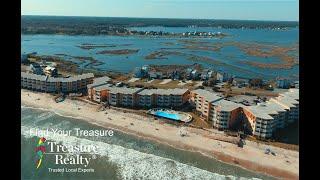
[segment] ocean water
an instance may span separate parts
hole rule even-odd
[[[48,128],[56,128],[62,130],[70,130],[75,128],[88,129],[97,129],[101,130],[102,128],[74,118],[61,116],[53,112],[49,111],[22,106],[21,113],[21,158],[22,156],[21,169],[22,179],[120,179],[209,179],[274,179],[271,177],[253,172],[212,159],[195,152],[180,150],[174,148],[116,131],[112,137],[106,137],[50,136],[46,137],[48,141],[52,141],[66,146],[71,145],[96,145],[99,149],[96,159],[90,161],[89,168],[95,169],[95,173],[48,173],[48,167],[55,168],[73,168],[75,165],[54,165],[54,157],[45,153],[43,163],[39,169],[36,169],[36,155],[35,148],[39,137],[28,134],[30,129],[35,128],[45,129]]]
[[[247,61],[267,63],[281,63],[280,59],[274,56],[267,58],[247,55],[238,48],[234,46],[225,46],[219,51],[183,49],[184,45],[180,40],[191,40],[186,38],[145,37],[131,36],[80,36],[58,35],[22,35],[21,44],[21,51],[27,53],[35,51],[42,55],[46,55],[65,54],[71,56],[85,56],[94,58],[103,64],[94,66],[89,68],[105,71],[113,71],[127,73],[132,72],[135,67],[139,67],[146,64],[167,65],[183,65],[196,63],[184,56],[174,55],[168,55],[166,59],[145,59],[144,57],[153,52],[161,50],[180,52],[213,59],[213,62],[218,62],[219,64],[197,61],[197,63],[201,64],[205,67],[223,71],[237,76],[250,78],[255,77],[262,77],[265,79],[269,79],[277,77],[285,77],[293,79],[298,79],[299,75],[299,65],[296,65],[289,69],[280,69],[260,68],[242,63],[242,61]],[[255,43],[285,47],[290,47],[299,43],[299,28],[291,28],[287,30],[253,29],[234,29],[212,28],[157,27],[142,27],[140,28],[131,28],[138,30],[148,30],[172,32],[200,31],[213,32],[222,32],[230,35],[221,39],[216,38],[192,39],[192,40],[203,41],[212,44],[218,45],[225,42],[248,43]],[[97,54],[98,51],[105,50],[113,50],[115,49],[140,49],[137,53],[125,55]],[[116,47],[108,47],[86,50],[76,47],[84,43],[116,45]],[[298,58],[299,52],[289,52]],[[62,56],[64,59],[77,62],[77,59],[69,59]],[[86,63],[82,63],[79,67],[85,67]]]

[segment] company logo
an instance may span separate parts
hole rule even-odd
[[[98,146],[90,144],[78,144],[74,145],[70,144],[63,145],[58,143],[54,141],[47,140],[45,137],[41,137],[38,142],[35,149],[37,158],[36,163],[36,169],[39,169],[42,164],[44,159],[44,154],[47,158],[48,166],[52,163],[56,165],[62,165],[67,167],[52,168],[48,167],[48,171],[53,173],[60,172],[82,172],[80,173],[94,172],[94,168],[88,168],[88,166],[92,160],[97,158],[96,156],[98,153]]]
[[[40,167],[43,159],[43,156],[46,150],[44,143],[46,140],[47,139],[43,137],[39,139],[37,146],[35,150],[37,155],[36,168],[37,170]]]

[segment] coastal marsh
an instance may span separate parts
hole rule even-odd
[[[36,51],[40,55],[45,55],[66,54],[71,57],[60,57],[67,61],[71,61],[79,63],[80,68],[102,71],[110,71],[122,73],[131,73],[135,67],[140,67],[146,64],[153,65],[190,65],[197,62],[207,68],[223,71],[237,76],[249,78],[256,77],[263,77],[266,79],[272,79],[278,77],[284,77],[293,79],[297,79],[297,75],[299,71],[298,28],[293,28],[281,31],[252,29],[194,28],[194,30],[215,32],[220,31],[231,35],[222,39],[216,38],[179,38],[120,36],[88,36],[48,35],[22,35],[22,42],[21,51],[27,53]],[[180,27],[173,28],[163,28],[169,32],[178,32],[193,31],[193,29]],[[80,58],[69,58],[72,57],[90,57],[94,59],[84,61]],[[157,30],[156,26],[153,30]]]

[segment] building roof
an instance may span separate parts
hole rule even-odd
[[[84,74],[73,76],[74,78],[83,79],[94,78],[94,74],[92,73],[86,73]]]
[[[199,89],[192,91],[192,92],[204,97],[205,97],[206,100],[210,102],[211,102],[217,101],[222,99],[224,98],[217,95],[219,94],[211,92],[210,92],[206,90],[200,89]]]
[[[279,112],[273,104],[275,103],[266,104],[268,103],[259,103],[258,105],[254,106],[255,108],[260,110],[263,111],[263,112],[268,114],[271,115],[279,114]]]
[[[105,84],[101,85],[94,87],[96,91],[99,91],[108,89],[114,85],[111,84]],[[91,83],[90,85],[92,85]]]
[[[271,110],[271,109],[276,111],[277,112],[285,112],[286,110],[286,108],[277,103],[272,101],[267,101],[269,102],[265,103],[267,107]]]
[[[63,78],[62,78],[48,77],[47,82],[62,82],[63,80]]]
[[[32,65],[31,63],[29,67],[37,68],[41,68],[40,64],[36,63],[32,63]]]
[[[249,79],[245,78],[238,77],[234,77],[233,79],[234,81],[238,81],[249,82]]]
[[[291,107],[295,107],[299,103],[298,98],[299,100],[299,89],[289,89],[289,91],[284,93],[281,93],[278,97],[274,98],[271,98],[270,101],[265,102],[267,103],[263,103],[255,106],[246,107],[246,109],[250,111],[257,117],[259,117],[265,119],[269,119],[273,117],[269,116],[273,114],[277,114],[280,112],[284,112]]]
[[[91,88],[96,87],[107,84],[111,81],[111,77],[110,79],[108,76],[104,76],[102,77],[94,78],[93,82],[92,84],[88,84],[87,87],[87,88]]]
[[[140,92],[140,91],[144,89],[142,88],[135,88],[121,87],[117,87],[111,84],[106,84],[99,86],[95,87],[95,89],[96,91],[107,90],[110,92],[108,93],[119,94],[117,93],[126,94],[132,94]]]
[[[222,99],[211,103],[213,106],[217,106],[221,109],[219,110],[226,111],[231,111],[240,107],[243,107],[243,105],[238,103],[234,103],[234,102]]]
[[[257,106],[251,106],[244,108],[250,111],[252,113],[258,118],[265,119],[270,119],[270,120],[274,118],[268,114],[267,111],[270,111],[269,107],[265,106],[261,106],[255,105]],[[272,109],[271,111],[273,111]]]
[[[291,88],[293,89],[290,89],[286,92],[279,94],[279,96],[274,98],[271,98],[270,101],[272,101],[280,105],[286,109],[288,109],[292,107],[297,107],[295,106],[299,104],[299,89],[295,88]]]
[[[43,81],[46,81],[47,80],[47,76],[43,75],[39,75],[31,73],[29,73],[21,72],[21,77],[32,79]]]
[[[94,78],[94,79],[93,83],[97,83],[95,84],[108,82],[112,79],[111,78],[107,76],[103,76],[103,77]]]
[[[70,82],[85,79],[89,78],[93,78],[94,77],[93,73],[89,73],[75,76],[74,77],[66,78],[56,78],[43,75],[37,75],[37,74],[21,72],[21,77],[43,81],[56,82]]]
[[[285,97],[289,97],[296,100],[299,100],[299,89],[295,88],[292,88],[290,89],[286,92],[285,93],[281,93],[280,96]]]
[[[274,98],[271,98],[271,100],[288,108],[293,107],[295,107],[295,104],[299,104],[299,102],[289,97],[278,97]]]
[[[144,89],[142,88],[136,88],[120,87],[115,87],[111,86],[113,87],[108,88],[110,93],[117,94],[117,93],[126,94],[132,94],[140,92],[140,91]]]
[[[182,89],[176,88],[174,89],[145,89],[138,93],[140,95],[150,95],[154,94],[163,95],[182,95],[188,91],[188,89]]]
[[[245,103],[245,102],[249,105],[256,105],[256,102],[254,101],[258,100],[257,97],[258,96],[253,96],[241,95],[238,95],[234,96],[227,98],[229,100],[236,103]]]
[[[56,69],[55,67],[48,66],[44,68],[46,69],[44,70],[48,71],[52,71]]]
[[[67,78],[62,78],[62,81],[60,82],[71,82],[78,81],[90,78],[94,78],[94,74],[92,73],[87,73],[79,75],[78,75]]]

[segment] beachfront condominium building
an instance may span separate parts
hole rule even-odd
[[[196,111],[200,113],[200,117],[208,121],[212,121],[211,117],[210,116],[210,110],[212,105],[211,103],[221,100],[223,97],[218,96],[218,94],[201,89],[196,89],[198,90],[191,91],[190,94],[190,101],[191,105],[195,106]]]
[[[56,93],[60,92],[61,88],[61,83],[63,80],[63,78],[60,78],[48,77],[46,82],[46,86],[47,88],[46,92],[55,93]]]
[[[258,137],[266,138],[270,138],[277,129],[283,128],[287,125],[286,121],[287,115],[289,112],[282,106],[272,101],[267,101],[269,102],[259,103],[258,105],[254,106],[250,106],[243,108],[243,111],[246,116],[245,116],[250,123],[251,124],[251,128],[252,134]]]
[[[101,87],[99,86],[104,86],[106,85],[111,86],[109,85],[108,85],[111,81],[111,79],[109,77],[105,76],[102,77],[94,78],[92,84],[88,84],[87,86],[87,90],[88,98],[94,101],[99,102],[107,100],[102,98],[106,98],[106,88]],[[101,88],[98,88],[99,87]]]
[[[108,89],[113,85],[111,84],[102,84],[104,85],[96,86],[97,87],[88,88],[88,97],[89,99],[99,103],[108,101]]]
[[[274,132],[278,129],[286,127],[289,124],[299,119],[299,89],[289,89],[289,92],[281,93],[277,98],[272,98],[268,101],[251,106],[245,106],[241,104],[225,100],[222,98],[218,98],[217,94],[202,90],[196,90],[191,92],[190,101],[195,103],[196,109],[204,119],[211,121],[214,128],[223,129],[233,129],[236,127],[244,126],[246,130],[250,132],[252,135],[263,138],[269,138],[273,136]]]
[[[43,75],[39,75],[30,73],[21,72],[21,87],[27,89],[38,91],[54,93],[64,92],[62,93],[77,92],[81,92],[87,89],[87,84],[91,84],[93,81],[94,74],[90,73],[79,75],[73,77],[65,78],[56,78]]]
[[[108,81],[104,80],[103,81],[97,82],[97,81],[92,84],[88,85],[88,97],[89,99],[99,103],[104,102],[106,102],[111,105],[116,106],[135,107],[137,104],[137,93],[143,90],[142,88],[135,88],[121,87],[117,87],[113,85],[108,83]]]
[[[287,92],[283,93],[281,93],[278,97],[274,98],[271,98],[270,101],[274,102],[280,105],[287,110],[287,115],[286,119],[285,124],[288,124],[298,120],[299,118],[299,89],[289,89]]]
[[[46,84],[44,84],[47,80],[48,77],[46,76],[34,74],[22,72],[21,75],[21,87],[24,88],[32,90],[43,91],[45,91],[46,87]]]
[[[227,129],[232,128],[238,125],[242,117],[242,109],[243,105],[241,104],[226,100],[222,97],[221,97],[216,93],[200,89],[198,89],[191,92],[190,101],[195,107],[197,112],[199,112],[201,117],[206,120],[210,122],[211,122],[213,127],[219,129]]]
[[[238,125],[239,122],[242,117],[241,113],[243,105],[230,101],[225,100],[222,96],[221,98],[217,93],[215,93],[200,89],[198,89],[191,92],[190,100],[194,105],[196,107],[196,111],[200,113],[200,117],[210,122],[211,122],[213,127],[219,129],[227,129],[232,128]]]
[[[277,122],[277,116],[278,116],[276,111],[274,111],[264,104],[265,105],[250,106],[243,109],[244,113],[245,114],[247,119],[250,124],[250,129],[252,134],[256,136],[264,138],[268,138],[272,136],[273,133],[276,128]]]
[[[138,93],[137,98],[138,96],[138,104],[140,107],[144,107],[149,108],[155,106],[155,98],[154,93],[155,95],[155,90],[151,89],[146,89]]]
[[[264,106],[270,109],[269,112],[270,115],[274,118],[275,124],[274,130],[284,128],[286,125],[286,119],[288,111],[288,110],[279,104],[272,101],[269,101],[265,103],[260,105]]]
[[[227,129],[232,128],[238,125],[238,122],[241,120],[238,118],[242,118],[241,113],[241,112],[243,105],[222,99],[209,103],[211,104],[210,109],[210,114],[209,118],[212,122],[213,127],[220,129]]]
[[[145,89],[137,94],[138,103],[137,101],[138,106],[143,107],[180,107],[188,101],[189,97],[189,90],[187,89],[180,89],[177,88],[173,89]]]
[[[91,73],[86,73],[88,74],[77,75],[72,77],[66,78],[62,78],[61,83],[61,88],[62,92],[80,92],[86,90],[87,90],[87,85],[92,83],[94,75]]]
[[[138,106],[143,107],[177,107],[181,106],[188,101],[189,95],[189,89],[148,89],[136,88],[120,87],[116,87],[111,84],[106,83],[95,83],[88,85],[88,98],[94,101],[99,102],[108,102],[108,104],[115,106],[125,106],[134,107]]]
[[[299,89],[288,89],[290,90],[284,93],[280,93],[278,97],[272,98],[268,101],[264,103],[260,103],[255,106],[251,106],[243,108],[245,114],[247,119],[251,122],[252,132],[254,136],[265,138],[270,138],[277,129],[280,129],[285,127],[289,124],[299,119]]]
[[[108,102],[110,105],[117,106],[123,106],[132,107],[136,107],[137,103],[137,93],[138,93],[144,89],[140,88],[136,88],[120,87],[111,87],[109,88],[108,89]]]

